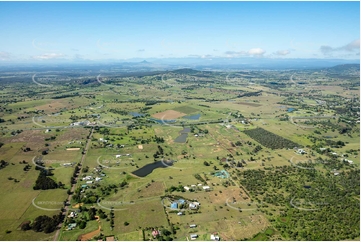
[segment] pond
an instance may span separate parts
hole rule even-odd
[[[291,112],[295,110],[295,108],[289,108],[288,107],[287,112]]]
[[[172,166],[174,162],[172,161],[159,161],[149,164],[146,165],[131,173],[139,177],[144,177],[150,174],[154,169],[161,168],[165,168],[169,166]]]
[[[132,115],[134,117],[142,117],[146,115],[144,114],[143,114],[136,112],[129,112],[129,115]]]
[[[188,135],[187,133],[183,133],[175,139],[174,142],[181,143],[185,143],[187,139]]]
[[[201,114],[193,114],[195,115],[190,115],[182,117],[182,118],[192,120],[198,120],[200,118]]]

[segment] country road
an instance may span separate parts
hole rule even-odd
[[[87,152],[88,149],[91,142],[90,143],[93,134],[94,128],[94,126],[91,130],[90,134],[89,134],[85,148],[85,151],[83,155],[82,156],[80,163],[82,166],[82,164],[85,159]],[[58,240],[63,223],[61,223],[57,226],[60,227],[56,232],[54,236],[54,241],[58,241]],[[72,194],[75,190],[76,186],[76,183],[72,185],[71,190],[71,194],[68,195],[67,201],[70,203],[72,198]],[[67,214],[69,207],[67,206],[64,207],[65,211],[62,213],[65,215]],[[82,171],[80,170],[78,177],[80,177]],[[76,182],[78,179],[79,178],[76,178]]]

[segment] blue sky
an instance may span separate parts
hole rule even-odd
[[[132,58],[169,58],[188,57],[213,59],[221,57],[234,58],[241,57],[264,58],[326,58],[359,59],[360,19],[360,2],[354,2],[0,2],[0,61],[5,62],[20,61],[43,62],[55,60],[122,60]]]

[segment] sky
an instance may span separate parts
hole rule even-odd
[[[24,62],[75,61],[90,60],[94,61],[111,60],[128,60],[132,58],[203,58],[207,59],[248,57],[253,58],[282,58],[359,59],[360,41],[360,2],[351,2],[0,2],[0,62]]]

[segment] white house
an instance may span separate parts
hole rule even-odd
[[[177,215],[180,216],[184,214],[182,212],[178,212]]]
[[[196,234],[191,234],[190,237],[193,241],[195,239],[199,236]]]
[[[203,190],[208,191],[210,190],[210,187],[208,186],[203,186]]]
[[[184,189],[188,191],[191,189],[187,186],[184,186]]]
[[[213,241],[219,241],[220,240],[219,236],[214,236],[216,235],[211,234],[211,238],[209,238]]]
[[[196,210],[194,209],[198,209],[198,206],[196,204],[192,203],[189,204],[189,209]]]
[[[306,154],[306,152],[302,149],[298,149],[297,153],[300,154]]]
[[[121,155],[117,155],[114,157],[118,158],[122,156]]]
[[[191,228],[194,228],[198,226],[196,224],[192,224],[188,226]]]
[[[88,181],[85,183],[90,184],[94,183],[92,182],[94,181]]]

